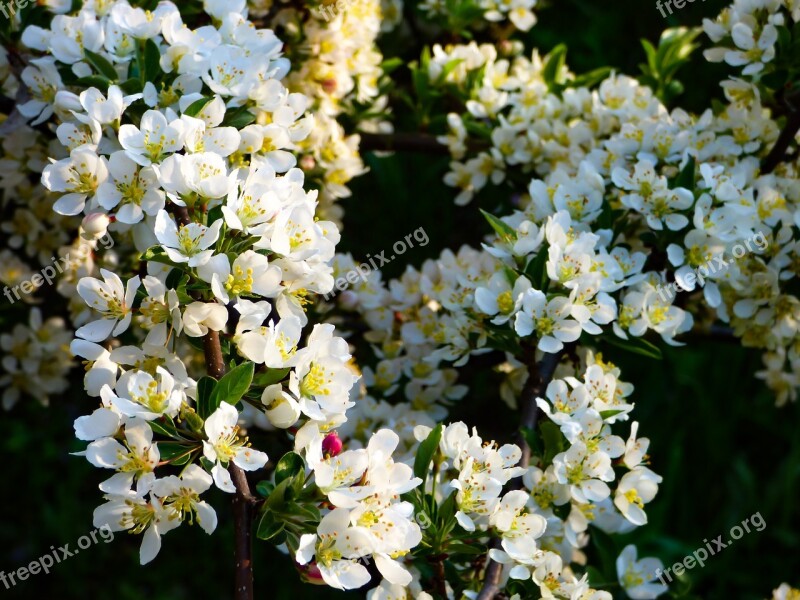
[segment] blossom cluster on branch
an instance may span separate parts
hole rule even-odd
[[[616,590],[632,598],[656,598],[669,588],[656,578],[664,565],[628,544],[605,564],[590,564],[590,546],[645,525],[663,477],[650,468],[649,439],[639,436],[633,387],[603,352],[611,346],[658,358],[660,342],[679,347],[687,334],[724,322],[745,345],[764,351],[763,379],[781,404],[795,399],[800,382],[800,309],[795,282],[800,266],[800,191],[797,142],[800,91],[795,86],[800,7],[790,0],[737,0],[715,21],[706,21],[707,59],[741,69],[741,76],[721,82],[727,101],[696,115],[668,105],[681,86],[674,74],[697,47],[698,30],[666,30],[657,47],[645,42],[646,63],[640,79],[603,69],[580,75],[569,70],[563,45],[542,56],[511,36],[535,25],[534,0],[421,3],[410,16],[431,18],[431,28],[486,30],[497,43],[431,43],[409,67],[412,91],[396,90],[377,42],[381,34],[402,34],[403,2],[370,0],[307,7],[293,2],[209,0],[198,2],[90,0],[43,3],[15,16],[16,43],[0,50],[2,96],[15,99],[2,122],[0,280],[29,316],[1,338],[3,407],[9,409],[25,394],[46,400],[65,391],[74,357],[83,359],[87,412],[73,423],[87,462],[107,472],[93,524],[141,536],[140,563],[155,560],[165,535],[186,522],[212,534],[218,514],[206,495],[213,486],[253,508],[256,518],[235,525],[284,550],[304,581],[345,589],[369,587],[368,598],[550,598],[608,600]],[[349,181],[365,172],[358,133],[389,133],[396,99],[415,112],[452,160],[443,179],[461,208],[493,197],[482,237],[388,280],[372,269],[328,302],[336,278],[360,270],[353,256],[336,252]],[[519,429],[498,440],[458,417],[459,403],[471,393],[468,369],[488,362],[499,383],[489,402],[504,402],[521,415]],[[798,592],[783,584],[773,597],[789,598]]]

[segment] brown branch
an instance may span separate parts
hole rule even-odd
[[[252,534],[254,515],[254,508],[257,501],[252,495],[244,471],[231,462],[229,469],[236,491],[233,501],[235,570],[235,589],[234,596],[235,600],[253,600],[254,596],[252,550]]]
[[[762,163],[761,170],[763,174],[770,174],[786,157],[786,151],[800,130],[800,108],[796,108],[788,113],[787,120],[777,140],[767,156]]]
[[[521,411],[520,428],[517,434],[517,443],[523,452],[519,465],[526,468],[529,464],[531,455],[531,449],[524,435],[524,429],[534,429],[538,420],[539,410],[535,400],[543,395],[565,350],[554,354],[545,354],[541,362],[537,365],[535,361],[535,344],[531,343],[526,345],[523,349],[523,360],[528,366],[528,376],[520,395],[520,406],[518,407]],[[487,556],[487,566],[485,571],[483,587],[476,600],[491,600],[500,592],[500,579],[502,575],[502,564],[492,560]],[[522,486],[521,478],[517,478],[509,487],[517,489]],[[500,549],[499,539],[495,538],[490,545],[494,549]]]
[[[257,500],[252,494],[244,471],[230,461],[229,471],[236,490],[233,500],[235,576],[234,600],[253,600],[254,596],[252,552],[252,533],[254,517],[254,510]],[[204,355],[207,374],[218,380],[225,374],[226,369],[221,347],[219,332],[210,330],[203,338]],[[191,223],[187,208],[171,204],[170,209],[179,224],[183,226]]]
[[[218,331],[209,330],[203,338],[204,353],[206,366],[207,374],[218,380],[225,374],[225,366],[222,354],[220,339]]]

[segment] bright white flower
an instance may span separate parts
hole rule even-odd
[[[131,160],[142,166],[146,166],[163,161],[169,155],[179,151],[183,148],[184,124],[180,119],[174,119],[170,123],[162,112],[151,110],[147,110],[142,117],[139,127],[129,124],[122,124],[119,129],[119,143]]]
[[[658,490],[658,484],[662,482],[662,477],[656,474],[646,467],[637,466],[621,478],[615,493],[614,503],[626,519],[638,526],[646,525],[648,517],[643,509],[644,504],[649,503],[655,496]]]
[[[224,304],[228,304],[231,300],[230,296],[236,297],[255,295],[270,298],[276,297],[281,290],[282,270],[278,267],[270,264],[267,257],[252,250],[248,250],[236,257],[231,265],[227,256],[223,254],[217,255],[210,259],[204,264],[198,267],[198,273],[201,279],[210,283],[214,296]]]
[[[564,343],[577,340],[581,332],[580,323],[569,317],[571,307],[568,299],[560,296],[548,300],[543,292],[533,289],[529,289],[522,295],[522,307],[516,316],[514,328],[518,335],[524,337],[535,333],[538,338],[538,348],[544,352],[555,353],[563,349]]]
[[[364,529],[350,526],[348,509],[337,508],[324,516],[315,534],[305,534],[301,536],[296,556],[298,564],[305,565],[314,560],[324,580],[329,586],[342,590],[359,588],[369,582],[370,576],[366,568],[354,559],[371,554],[370,537]]]
[[[188,520],[193,524],[195,517],[198,524],[207,534],[211,534],[216,529],[217,521],[217,515],[213,508],[206,502],[199,499],[199,495],[207,491],[212,483],[212,477],[200,467],[194,464],[189,464],[178,477],[173,475],[154,481],[152,487],[152,492],[161,499],[165,509],[169,512],[179,521]]]
[[[140,284],[140,278],[136,276],[130,279],[124,288],[119,276],[104,269],[100,269],[103,281],[90,277],[82,278],[78,283],[77,292],[90,307],[101,314],[101,318],[84,325],[76,331],[76,335],[91,342],[98,342],[103,341],[112,335],[116,336],[126,331],[131,322],[132,316],[131,311],[135,296]]]
[[[159,189],[158,178],[152,167],[146,167],[142,168],[124,152],[118,151],[111,155],[108,162],[108,168],[111,178],[98,186],[96,197],[98,204],[103,208],[109,211],[116,209],[116,219],[122,223],[135,224],[141,221],[145,215],[154,216],[164,208],[165,200],[164,192]]]
[[[69,157],[46,166],[42,175],[42,182],[51,192],[67,192],[56,201],[53,208],[57,213],[65,215],[75,215],[83,212],[86,206],[87,200],[93,199],[99,187],[108,178],[108,169],[106,159],[97,155],[96,151],[87,146],[82,146],[72,150]],[[95,204],[89,203],[90,209]]]
[[[194,222],[178,227],[166,211],[160,210],[156,216],[155,231],[156,238],[172,261],[178,263],[187,263],[189,267],[195,267],[205,264],[215,252],[209,248],[216,243],[223,221],[218,219],[209,227]]]
[[[616,562],[617,577],[627,595],[635,600],[648,600],[653,599],[668,591],[668,587],[664,584],[656,582],[659,573],[663,572],[663,563],[657,558],[644,558],[637,561],[637,553],[635,545],[628,545],[622,551]]]
[[[215,463],[212,472],[214,483],[222,490],[233,494],[235,490],[230,474],[227,469],[227,465],[231,462],[247,472],[262,468],[268,460],[267,454],[250,448],[246,440],[238,437],[238,425],[239,413],[233,405],[223,402],[205,421],[204,430],[208,439],[203,441],[203,453],[206,459]]]

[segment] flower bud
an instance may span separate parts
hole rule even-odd
[[[324,456],[329,457],[334,457],[340,454],[343,448],[343,443],[339,437],[337,432],[333,431],[326,435],[322,442],[322,451]]]
[[[297,565],[298,570],[303,581],[316,585],[327,585],[323,578],[320,570],[315,560],[310,563],[303,566]]]
[[[299,405],[296,400],[285,392],[280,384],[274,384],[266,388],[263,393],[261,399],[266,408],[266,415],[272,425],[277,428],[286,429],[295,424],[299,418],[301,413]]]
[[[81,224],[81,237],[87,240],[97,240],[104,236],[111,221],[110,217],[106,213],[96,212],[85,216]]]
[[[300,166],[304,171],[309,171],[315,168],[316,162],[313,156],[307,155],[300,158]]]

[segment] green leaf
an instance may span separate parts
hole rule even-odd
[[[124,82],[119,85],[120,89],[127,95],[130,95],[140,93],[143,91],[143,84],[139,80],[131,78]]]
[[[386,76],[404,64],[404,60],[398,57],[394,57],[383,61],[380,66],[381,69]]]
[[[105,94],[107,93],[110,82],[107,78],[97,75],[99,76],[92,76],[82,77],[74,81],[75,85],[87,88],[94,87],[98,89]]]
[[[276,486],[270,481],[266,480],[261,480],[256,485],[256,490],[258,494],[265,498],[269,497],[269,496]]]
[[[218,404],[212,408],[211,401],[213,393],[217,385],[217,380],[209,376],[202,376],[197,383],[197,413],[204,420],[208,418],[218,406]]]
[[[304,472],[305,468],[305,461],[300,455],[294,452],[288,452],[279,460],[274,470],[275,478],[275,483],[278,484],[287,479]]]
[[[213,98],[204,96],[190,104],[183,113],[184,115],[192,117],[196,117],[202,110]]]
[[[148,421],[148,423],[154,432],[175,439],[180,440],[185,439],[178,431],[171,419],[168,417],[161,417],[160,419]]]
[[[674,180],[673,188],[684,188],[688,190],[693,191],[695,187],[696,178],[695,174],[696,166],[696,162],[694,157],[690,156],[687,163]]]
[[[98,73],[112,82],[118,80],[118,74],[112,63],[102,56],[84,48],[84,57],[98,72]]]
[[[414,473],[416,477],[420,477],[425,482],[427,474],[436,452],[441,438],[442,430],[442,424],[438,423],[432,430],[426,439],[420,443],[419,447],[416,454],[414,464]]]
[[[265,510],[270,509],[278,511],[283,509],[286,503],[287,491],[292,480],[291,478],[284,480],[277,484],[270,494],[265,503]]]
[[[481,209],[479,209],[481,213],[500,238],[504,240],[512,240],[516,239],[516,231],[509,225],[497,217]]]
[[[566,62],[567,46],[563,43],[556,46],[545,58],[542,73],[542,77],[549,88],[554,89],[564,83],[563,72],[563,68]]]
[[[222,125],[227,126],[234,127],[237,129],[241,129],[254,122],[256,117],[253,113],[249,111],[247,107],[244,106],[232,111],[228,111],[223,121]]]
[[[270,368],[265,372],[258,373],[254,378],[253,385],[259,387],[266,387],[280,382],[284,380],[288,374],[290,370],[289,368],[281,369],[274,369]]]
[[[212,413],[223,401],[232,404],[236,404],[249,389],[253,379],[254,371],[254,363],[247,361],[227,373],[222,377],[214,388],[210,398],[210,406]]]
[[[573,80],[566,82],[566,85],[573,88],[582,87],[592,88],[607,78],[613,71],[613,67],[600,67],[593,70],[575,77]]]
[[[156,42],[152,39],[148,39],[145,43],[143,61],[143,67],[144,81],[155,82],[163,73],[160,66],[161,53]]]
[[[485,548],[479,544],[470,545],[459,541],[454,541],[447,544],[446,549],[448,554],[456,554],[479,555],[483,554],[485,552]]]
[[[602,419],[605,420],[623,412],[625,412],[623,410],[619,409],[610,409],[608,410],[600,411],[599,413]]]
[[[284,531],[285,523],[282,519],[276,519],[272,511],[265,511],[262,515],[259,521],[256,534],[259,539],[265,540],[269,540],[275,537]]]
[[[141,260],[155,262],[175,267],[181,267],[172,261],[165,252],[162,246],[152,246],[145,251],[141,256]]]
[[[542,437],[544,450],[543,462],[547,465],[551,464],[555,456],[564,450],[564,443],[565,439],[558,425],[549,420],[541,424],[540,429]]]
[[[442,70],[437,79],[437,85],[441,85],[444,84],[449,74],[453,72],[464,59],[459,58],[449,60],[443,67]]]
[[[194,453],[200,451],[200,446],[196,443],[163,441],[156,444],[158,448],[161,460],[177,466],[184,465],[190,462]]]
[[[547,274],[546,267],[549,256],[549,243],[545,241],[543,245],[539,249],[534,257],[527,264],[524,271],[525,275],[535,288],[546,292],[549,285],[550,280]]]
[[[655,345],[642,338],[634,337],[630,337],[626,340],[618,337],[612,334],[609,334],[600,338],[609,344],[623,349],[630,352],[658,360],[662,360],[663,356],[661,350]]]
[[[161,460],[168,461],[176,457],[192,452],[197,446],[192,446],[182,442],[160,441],[157,444]]]

